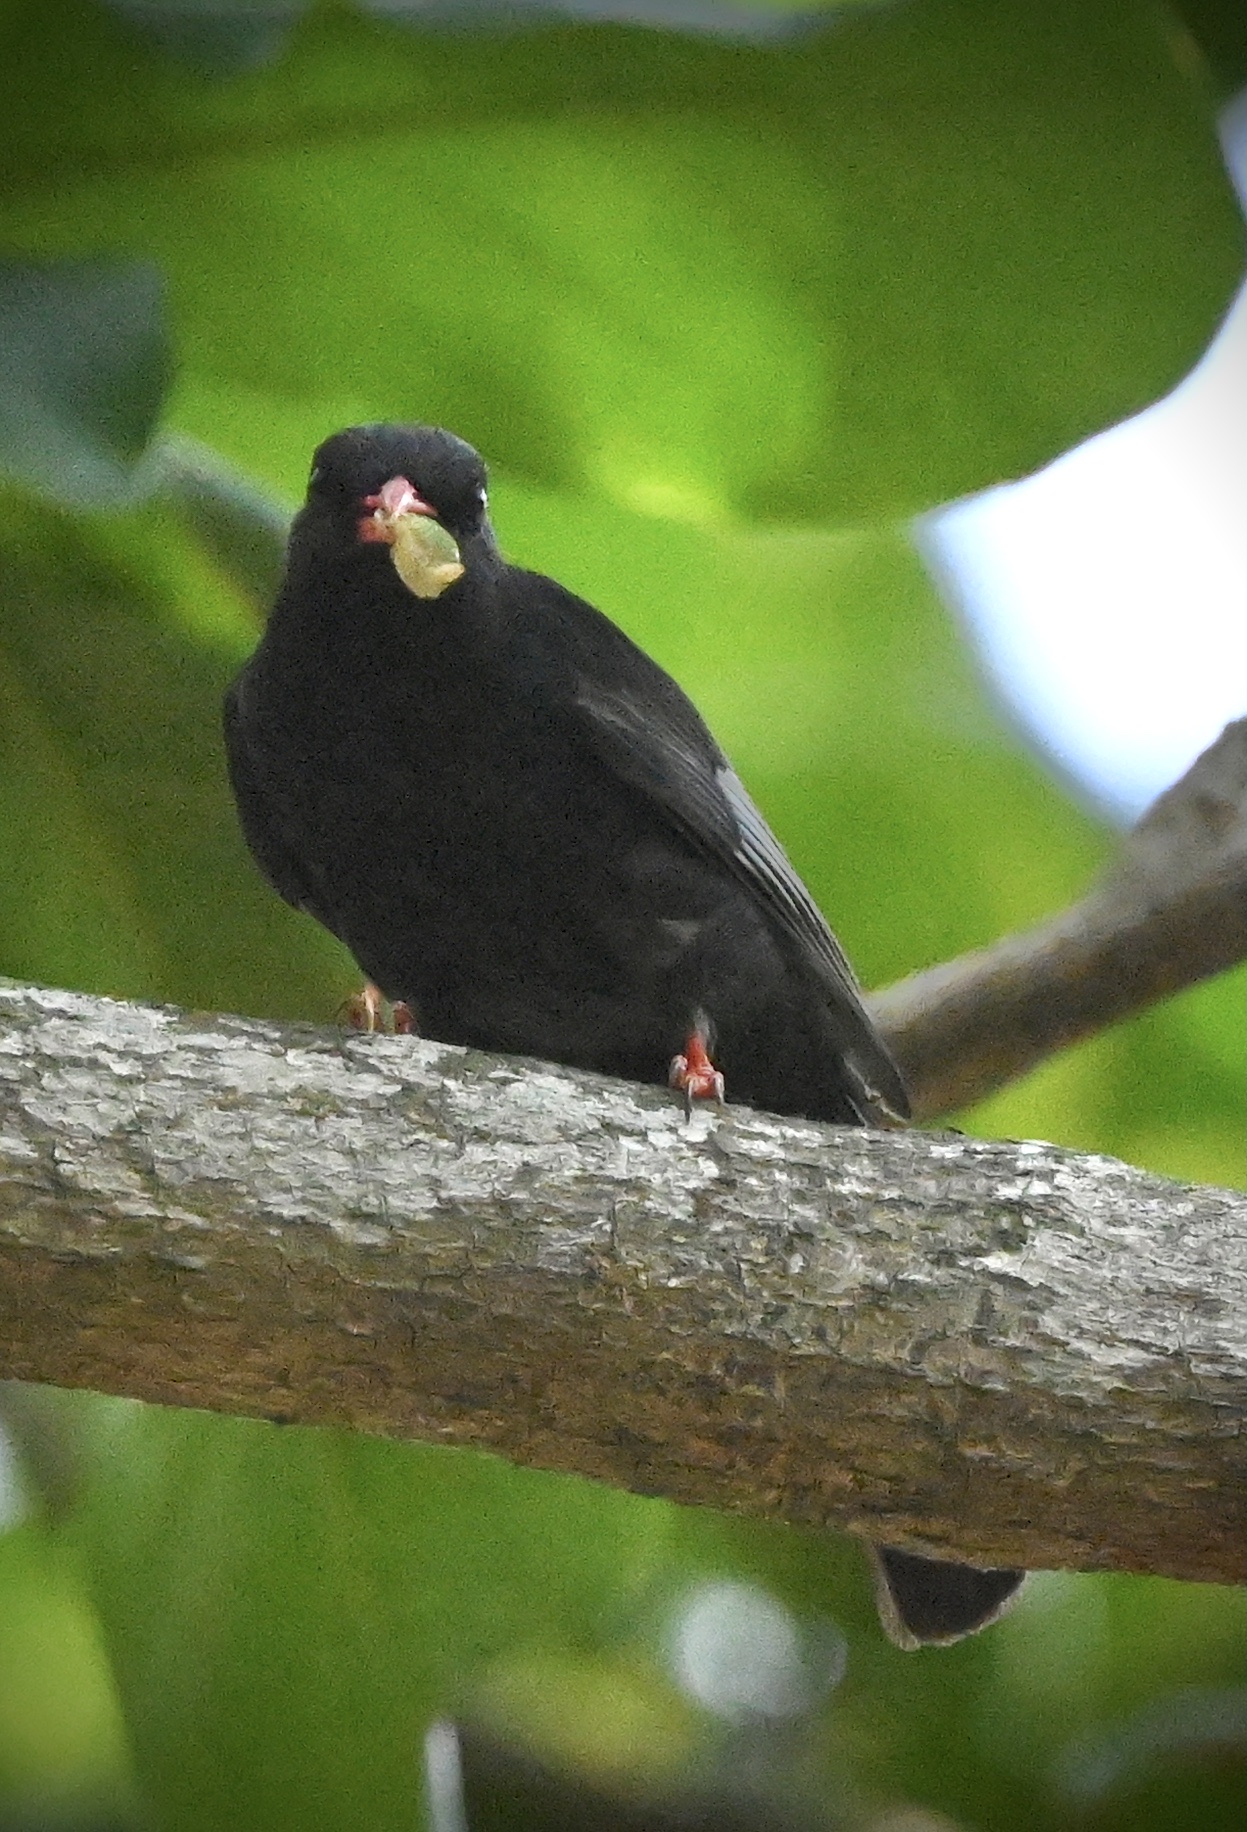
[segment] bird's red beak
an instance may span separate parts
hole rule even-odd
[[[408,479],[399,475],[389,480],[378,493],[362,498],[362,506],[372,512],[360,518],[357,525],[359,538],[363,541],[393,544],[399,519],[409,515],[421,515],[436,519],[437,511],[418,494]]]

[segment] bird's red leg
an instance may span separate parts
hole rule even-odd
[[[689,1036],[683,1052],[672,1059],[669,1071],[669,1085],[683,1095],[686,1116],[691,1117],[694,1100],[714,1100],[721,1108],[724,1102],[725,1078],[714,1066],[707,1052],[707,1033],[695,1028]]]

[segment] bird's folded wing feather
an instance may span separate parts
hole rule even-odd
[[[906,1118],[910,1109],[903,1083],[870,1019],[848,960],[780,844],[692,704],[679,687],[600,612],[586,621],[582,602],[576,600],[575,642],[569,644],[569,627],[551,601],[563,661],[572,663],[573,674],[565,679],[584,738],[615,774],[656,802],[672,825],[700,850],[720,860],[755,897],[779,936],[810,971],[828,999],[833,1030],[848,1060],[863,1078],[869,1096],[883,1101],[896,1116]]]
[[[224,706],[224,732],[229,773],[246,839],[266,878],[279,895],[296,908],[310,911],[331,926],[317,909],[312,878],[280,831],[280,814],[270,795],[265,792],[253,758],[247,730],[246,701],[246,670],[227,691]]]

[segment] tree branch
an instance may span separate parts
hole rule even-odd
[[[1247,719],[1231,724],[1178,783],[1161,795],[1127,837],[1117,864],[1081,902],[1037,928],[908,978],[872,998],[870,1006],[907,1079],[917,1119],[929,1119],[979,1100],[1066,1046],[1247,957]]]
[[[1224,1581],[1240,1576],[1243,1396],[1247,1366],[1247,1202],[1225,1191],[1179,1188],[1112,1161],[1037,1144],[838,1129],[735,1110],[686,1122],[664,1093],[408,1038],[355,1037],[18,988],[0,989],[0,1253],[2,1373],[149,1399],[496,1449],[520,1462],[590,1475],[650,1493],[824,1525],[994,1563],[1133,1569]]]

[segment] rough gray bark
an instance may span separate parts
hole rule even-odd
[[[1228,1192],[1173,1186],[1105,1158],[945,1134],[859,1132],[730,1110],[685,1121],[664,1093],[407,1038],[346,1036],[13,987],[0,990],[0,1373],[154,1400],[492,1448],[518,1460],[677,1498],[859,1531],[984,1562],[1143,1570],[1221,1581],[1240,1577],[1247,1316],[1247,1201]]]

